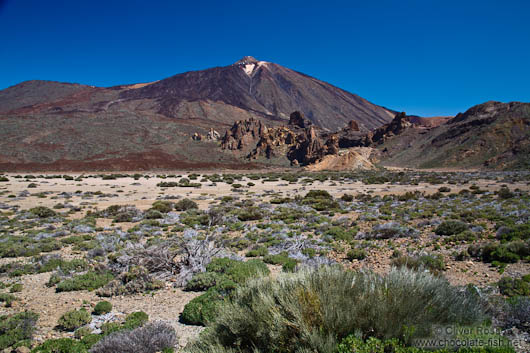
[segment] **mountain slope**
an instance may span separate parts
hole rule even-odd
[[[241,161],[230,154],[220,152],[217,141],[191,141],[193,134],[206,135],[211,128],[223,132],[236,121],[255,118],[274,126],[287,123],[290,113],[299,109],[316,125],[329,131],[342,127],[351,120],[355,120],[364,132],[392,120],[393,112],[326,83],[276,64],[259,61],[250,57],[246,57],[232,65],[185,73],[150,83],[122,85],[107,88],[47,81],[27,81],[0,91],[0,170],[84,170],[103,169],[107,170],[236,166],[241,165]]]
[[[293,111],[300,111],[310,120],[322,129],[337,130],[353,119],[358,122],[362,130],[370,130],[387,122],[395,116],[393,112],[373,104],[358,96],[311,77],[273,63],[258,61],[251,57],[245,57],[233,65],[179,74],[139,89],[122,92],[120,98],[131,99],[149,98],[157,100],[160,106],[159,113],[169,117],[182,118],[182,105],[199,100],[206,100],[228,104],[272,120],[287,120]]]
[[[504,103],[491,101],[473,107],[436,128],[418,128],[408,129],[399,135],[385,141],[379,148],[383,151],[382,158],[382,164],[392,166],[430,168],[483,168],[506,169],[530,169],[530,103],[522,103],[518,102]]]

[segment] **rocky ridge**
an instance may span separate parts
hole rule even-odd
[[[261,121],[254,119],[236,122],[225,134],[221,143],[221,149],[232,151],[248,159],[285,157],[289,160],[291,165],[299,165],[306,166],[320,163],[321,167],[331,166],[335,169],[373,168],[367,148],[382,144],[387,139],[400,134],[405,130],[415,126],[405,113],[396,114],[395,119],[372,132],[361,132],[356,121],[352,120],[341,130],[331,133],[318,128],[299,111],[292,112],[287,126],[267,127]]]

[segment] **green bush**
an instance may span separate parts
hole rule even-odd
[[[198,273],[194,275],[190,281],[188,281],[185,287],[185,290],[190,291],[204,291],[218,284],[222,280],[228,278],[225,276],[217,273],[211,272],[204,272],[202,273]]]
[[[81,343],[88,349],[89,349],[103,338],[103,336],[98,334],[87,334],[81,338]]]
[[[470,246],[468,249],[469,254],[474,257],[479,257],[485,262],[492,262],[496,261],[502,263],[515,263],[520,260],[521,257],[526,257],[530,255],[530,240],[524,241],[515,241],[499,244],[491,242],[480,246]]]
[[[209,288],[207,292],[193,299],[187,304],[185,306],[180,318],[181,322],[192,325],[206,325],[212,321],[216,317],[218,309],[224,298],[215,288]]]
[[[347,229],[343,227],[339,226],[331,226],[326,230],[324,234],[329,236],[336,240],[351,241],[357,233],[358,229],[356,228]]]
[[[349,194],[345,194],[341,196],[341,200],[346,202],[350,202],[353,201],[354,198],[353,195]]]
[[[52,217],[57,215],[56,212],[51,209],[47,207],[42,206],[38,206],[30,209],[29,212],[40,218],[45,218]]]
[[[16,283],[12,285],[10,289],[10,293],[14,293],[21,292],[23,289],[23,284],[19,283]]]
[[[220,274],[224,274],[233,281],[239,284],[245,283],[247,279],[270,274],[270,272],[264,262],[260,260],[254,259],[245,262],[234,260],[227,258],[216,258],[207,265],[206,270],[209,272],[215,272]]]
[[[248,251],[245,255],[247,257],[260,257],[268,255],[268,248],[264,246]]]
[[[78,310],[74,310],[67,312],[61,316],[58,322],[58,326],[63,330],[68,331],[73,331],[91,322],[91,315],[84,309],[80,309]]]
[[[287,252],[282,252],[282,253],[274,255],[269,255],[264,257],[263,261],[266,263],[277,265],[282,265],[282,269],[287,272],[293,272],[297,264],[297,260],[290,258],[289,257]]]
[[[110,302],[106,301],[100,301],[102,302],[98,302],[94,308],[94,314],[99,315],[105,314],[111,312],[112,310],[112,305]]]
[[[147,323],[149,319],[148,315],[145,312],[141,311],[137,311],[132,313],[127,316],[123,325],[124,327],[128,329],[132,329],[140,327]]]
[[[333,199],[332,195],[327,191],[325,190],[310,190],[304,197],[304,199]]]
[[[310,190],[304,197],[301,204],[306,204],[311,206],[313,208],[318,211],[328,211],[338,209],[339,205],[327,191],[323,190]]]
[[[247,207],[242,209],[238,211],[237,216],[240,221],[244,221],[259,220],[263,218],[263,210],[255,206],[250,206],[252,207]]]
[[[87,290],[91,291],[104,286],[113,279],[113,275],[109,272],[100,273],[93,271],[85,273],[87,274],[78,275],[68,279],[66,279],[58,283],[56,289],[57,292],[73,291],[82,290]]]
[[[502,277],[498,283],[499,291],[500,289],[501,294],[505,295],[509,297],[520,296],[530,296],[530,286],[529,281],[525,278],[521,279],[506,277]]]
[[[468,225],[466,223],[456,220],[448,220],[450,221],[446,221],[442,222],[435,230],[436,235],[452,235],[460,233],[468,229]]]
[[[351,261],[355,259],[356,260],[362,260],[366,258],[366,253],[363,249],[355,248],[348,251],[347,255],[347,259]]]
[[[291,274],[282,274],[275,278],[266,278],[250,281],[231,295],[231,301],[226,301],[219,307],[217,317],[200,337],[193,348],[198,352],[223,352],[214,347],[231,348],[238,352],[332,352],[340,340],[355,332],[367,337],[373,336],[382,339],[398,338],[405,341],[428,334],[433,325],[475,324],[483,320],[483,311],[478,294],[463,292],[451,286],[447,281],[424,272],[416,272],[405,268],[393,269],[385,277],[367,271],[357,272],[347,271],[339,267],[323,267],[316,270],[304,270]]]
[[[207,292],[189,302],[185,307],[180,319],[184,323],[196,325],[207,325],[216,315],[217,309],[224,298],[236,289],[240,285],[245,283],[248,279],[268,275],[270,272],[263,261],[254,259],[245,262],[234,260],[227,258],[216,258],[207,265],[206,272],[195,274],[186,286],[186,290],[207,290]]]
[[[14,295],[6,293],[0,293],[0,303],[4,302],[6,307],[11,307],[13,301],[17,300],[16,299]]]
[[[83,343],[69,338],[62,338],[58,339],[50,339],[46,341],[42,344],[32,350],[31,353],[88,353],[87,349]]]
[[[5,349],[22,342],[31,340],[34,332],[36,323],[39,315],[32,312],[23,312],[17,314],[5,316],[0,316],[0,349]]]
[[[196,202],[187,198],[185,198],[183,199],[178,201],[174,206],[177,211],[185,211],[191,209],[198,209],[198,206]]]
[[[150,209],[155,210],[162,213],[167,213],[173,210],[173,203],[168,201],[155,201]]]
[[[503,188],[500,188],[497,194],[498,194],[499,199],[509,199],[514,197],[515,195],[514,193],[510,191],[510,189],[506,187],[501,187]]]
[[[145,217],[147,219],[159,219],[163,218],[163,214],[157,210],[151,209],[147,211],[146,210]]]

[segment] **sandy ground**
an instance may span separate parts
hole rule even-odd
[[[201,209],[207,209],[210,203],[223,196],[251,197],[266,200],[277,196],[290,197],[306,194],[309,190],[324,189],[337,198],[346,193],[350,194],[369,193],[382,195],[389,194],[401,194],[411,190],[434,194],[442,184],[433,185],[424,183],[417,185],[366,185],[361,182],[346,183],[330,181],[314,182],[310,185],[304,185],[300,183],[290,184],[283,180],[271,182],[254,181],[247,178],[234,182],[245,186],[251,181],[255,186],[241,188],[244,192],[234,192],[230,185],[222,182],[213,185],[210,181],[202,183],[202,188],[187,188],[177,187],[163,188],[156,186],[160,182],[177,181],[181,178],[158,178],[155,174],[151,174],[149,179],[118,178],[117,180],[103,180],[99,177],[95,178],[86,178],[81,181],[37,178],[30,181],[14,178],[14,174],[8,174],[9,181],[0,183],[0,204],[17,205],[22,209],[28,209],[39,205],[52,207],[58,203],[68,203],[86,210],[90,208],[103,209],[111,205],[122,204],[132,204],[143,210],[148,209],[157,198],[162,196],[185,197],[196,200]],[[0,308],[0,314],[27,310],[31,310],[40,314],[36,338],[37,342],[53,337],[73,335],[58,332],[53,329],[61,315],[68,311],[84,306],[91,309],[101,299],[93,292],[86,291],[55,293],[55,289],[44,286],[51,274],[45,273],[25,276],[20,279],[25,289],[16,295],[20,300],[16,301],[13,308]],[[124,297],[115,297],[111,300],[118,318],[134,311],[142,310],[149,314],[151,320],[162,320],[170,322],[176,329],[181,346],[198,334],[200,327],[184,325],[177,321],[186,303],[199,294],[168,287],[150,295],[143,294]],[[482,285],[498,281],[501,275],[496,270],[483,263],[470,261],[464,262],[448,261],[448,270],[446,276],[452,284],[476,283]],[[385,272],[389,268],[391,251],[387,249],[378,249],[380,255],[361,262],[353,261],[349,267],[355,268],[368,267],[378,272]],[[490,191],[498,190],[504,182],[488,180],[474,180],[473,184]],[[506,275],[526,274],[530,269],[528,264],[515,264],[507,266]],[[101,192],[112,196],[86,198],[79,194],[74,193],[79,190],[85,192]],[[27,190],[30,194],[48,193],[44,199],[34,196],[19,198],[8,197]],[[455,193],[472,185],[446,185]],[[111,226],[111,220],[98,218],[97,227]],[[530,189],[526,183],[510,184],[510,188]],[[64,191],[72,194],[71,198],[56,197]],[[26,259],[0,259],[0,264],[13,261]],[[121,223],[121,227],[125,230],[134,224]],[[71,217],[82,217],[86,212],[77,212]],[[29,183],[35,183],[38,187],[28,188]],[[183,172],[180,177],[188,177]],[[191,182],[201,181],[201,177]],[[80,174],[71,174],[75,178]]]

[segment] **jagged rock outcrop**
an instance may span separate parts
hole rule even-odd
[[[255,148],[249,153],[248,158],[255,159],[262,156],[266,157],[268,159],[279,156],[281,152],[285,154],[285,148],[294,144],[296,140],[296,133],[285,127],[279,127],[277,128],[269,128],[266,133],[262,135]]]
[[[254,147],[259,140],[268,132],[268,128],[259,120],[252,118],[245,120],[235,122],[229,131],[227,130],[222,140],[221,145],[222,149],[235,150],[247,150]]]
[[[210,128],[209,132],[205,135],[199,134],[201,133],[196,132],[191,136],[192,140],[197,141],[202,141],[206,140],[211,141],[215,141],[219,140],[221,136],[220,136],[219,132],[218,132],[212,128]]]
[[[344,130],[351,131],[360,131],[359,125],[358,124],[355,120],[351,120],[344,129]]]
[[[220,139],[221,137],[220,133],[215,130],[212,128],[211,127],[206,137],[209,140],[216,141]]]
[[[413,124],[408,117],[405,112],[402,112],[397,114],[391,122],[380,127],[375,130],[371,139],[373,144],[380,144],[384,142],[387,138],[401,134],[405,130],[413,126]]]
[[[364,133],[360,132],[355,121],[351,121],[345,128],[338,132],[339,148],[368,147],[378,145],[384,143],[389,138],[400,134],[407,129],[412,127],[419,126],[419,122],[418,125],[410,120],[412,119],[403,112],[395,115],[394,119],[389,123],[382,126],[372,131]]]
[[[311,121],[304,117],[302,113],[298,111],[296,111],[292,113],[291,112],[288,125],[290,126],[302,128],[307,128],[312,125]]]
[[[299,112],[295,111],[290,116],[288,126],[268,127],[260,121],[255,119],[250,119],[236,122],[225,134],[221,143],[221,149],[235,151],[243,157],[254,159],[262,157],[269,159],[284,156],[294,165],[308,165],[322,160],[325,156],[338,154],[340,148],[363,147],[372,144],[373,133],[360,133],[358,124],[352,119],[345,128],[335,133],[326,132],[314,125]]]

